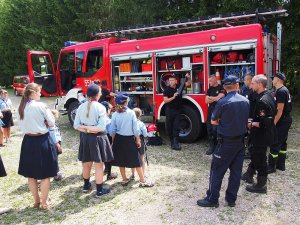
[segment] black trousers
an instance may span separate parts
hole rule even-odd
[[[281,153],[285,154],[287,149],[287,145],[288,133],[292,123],[292,119],[290,116],[286,116],[282,118],[281,118],[277,124],[276,126],[277,134],[277,142],[270,147],[270,152],[273,156],[275,158],[277,157],[279,153]]]
[[[180,117],[181,111],[182,110],[178,109],[167,108],[166,111],[166,126],[168,135],[170,139],[177,137],[179,137],[180,127]]]
[[[211,124],[211,118],[213,111],[213,109],[209,109],[208,112],[208,114],[206,124],[208,137],[210,142],[212,142],[215,146],[217,143],[217,126]]]
[[[266,157],[267,150],[267,146],[262,146],[264,147],[258,146],[252,146],[251,149],[251,161],[249,165],[249,167],[257,171],[258,176],[266,176],[268,175],[268,171],[267,156]]]

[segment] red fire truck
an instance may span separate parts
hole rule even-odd
[[[205,102],[205,94],[208,88],[208,78],[210,74],[215,74],[222,79],[230,74],[234,74],[243,79],[246,73],[271,75],[279,69],[281,28],[278,22],[277,37],[267,31],[258,23],[236,26],[229,25],[237,21],[248,21],[259,16],[286,16],[286,10],[276,10],[270,12],[266,11],[249,14],[231,15],[227,17],[222,16],[174,24],[163,25],[100,33],[94,35],[98,37],[105,37],[118,34],[129,34],[148,31],[153,32],[168,29],[178,29],[190,27],[197,27],[210,24],[226,26],[222,28],[137,40],[122,40],[116,37],[110,37],[83,43],[73,43],[60,51],[56,73],[49,52],[28,51],[28,70],[31,80],[42,85],[42,95],[47,96],[61,96],[57,101],[58,108],[67,111],[70,121],[73,121],[79,102],[85,98],[87,86],[94,81],[99,81],[102,86],[114,92],[125,92],[130,96],[130,107],[140,107],[146,115],[152,115],[158,122],[165,114],[165,105],[163,101],[163,90],[168,84],[168,77],[175,73],[179,78],[183,78],[187,72],[191,75],[192,85],[184,90],[180,132],[181,142],[192,142],[205,133],[205,125],[207,114],[207,106]]]

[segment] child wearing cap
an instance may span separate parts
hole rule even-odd
[[[119,166],[122,179],[122,185],[125,186],[131,181],[126,176],[125,168],[134,168],[136,169],[140,179],[140,187],[152,187],[153,183],[145,180],[143,171],[142,167],[143,163],[139,149],[141,147],[141,143],[140,134],[138,128],[136,115],[132,110],[128,108],[128,96],[121,93],[115,98],[116,108],[116,112],[112,114],[111,129],[111,133],[113,145],[113,149],[114,157],[113,165]]]
[[[111,128],[111,114],[112,106],[109,102],[105,101],[102,101],[101,103],[106,109],[106,130],[107,136],[110,142],[110,144],[112,143],[112,139],[110,135],[111,131],[110,126]],[[104,173],[108,174],[107,175],[107,180],[117,179],[118,175],[117,173],[112,173],[111,171],[112,167],[111,162],[105,162],[105,168]]]
[[[143,170],[144,176],[145,174],[145,153],[146,147],[145,142],[145,138],[147,138],[147,130],[145,124],[140,120],[142,115],[142,112],[140,108],[134,108],[133,110],[136,116],[137,120],[138,131],[139,131],[141,142],[141,146],[139,149],[139,150],[143,164],[142,168]],[[135,170],[136,169],[132,168],[132,174],[130,178],[132,180],[134,180],[135,176]]]
[[[84,181],[83,192],[88,192],[91,187],[90,178],[91,169],[94,162],[95,170],[95,177],[97,189],[96,193],[96,197],[100,197],[105,194],[107,194],[111,191],[108,189],[103,187],[103,178],[104,162],[113,161],[113,155],[110,144],[108,138],[106,134],[106,110],[104,106],[98,102],[101,95],[101,91],[99,86],[95,84],[88,85],[87,96],[88,100],[79,106],[76,115],[74,122],[74,128],[80,131],[80,139],[79,154],[78,158],[82,163],[82,174]]]

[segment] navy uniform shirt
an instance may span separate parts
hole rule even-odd
[[[217,132],[219,136],[226,137],[235,137],[244,135],[247,131],[247,127],[249,111],[249,102],[246,98],[239,94],[235,91],[229,92],[226,96],[218,101],[214,110],[212,114],[212,120],[216,120],[220,119],[219,124],[217,128]]]
[[[175,99],[168,103],[166,103],[166,107],[172,109],[180,109],[182,106],[182,96],[180,95],[178,95]],[[170,86],[166,87],[163,93],[164,96],[170,98],[174,96],[174,95],[177,91],[180,85],[178,83],[175,88],[171,88]]]
[[[275,138],[273,133],[275,128],[274,119],[275,116],[277,112],[276,105],[275,101],[271,93],[267,91],[265,91],[257,95],[257,100],[255,106],[254,113],[253,122],[257,122],[261,123],[259,128],[255,127],[252,127],[251,132],[251,143],[255,146],[267,146],[271,144],[274,140],[270,140],[274,138]]]
[[[275,93],[275,97],[276,103],[284,103],[284,105],[283,112],[281,117],[289,116],[292,109],[291,101],[291,97],[288,89],[284,86],[280,87],[282,88],[277,89]]]
[[[209,88],[206,94],[208,96],[215,97],[219,95],[220,93],[224,93],[222,94],[226,95],[226,91],[225,90],[222,86],[223,85],[219,85],[215,87],[209,87]],[[209,110],[213,110],[215,107],[217,103],[218,102],[212,102],[214,103],[210,103],[209,106]]]

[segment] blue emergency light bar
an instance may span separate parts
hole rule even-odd
[[[66,47],[79,44],[81,42],[71,41],[66,41],[64,44],[65,48]]]

